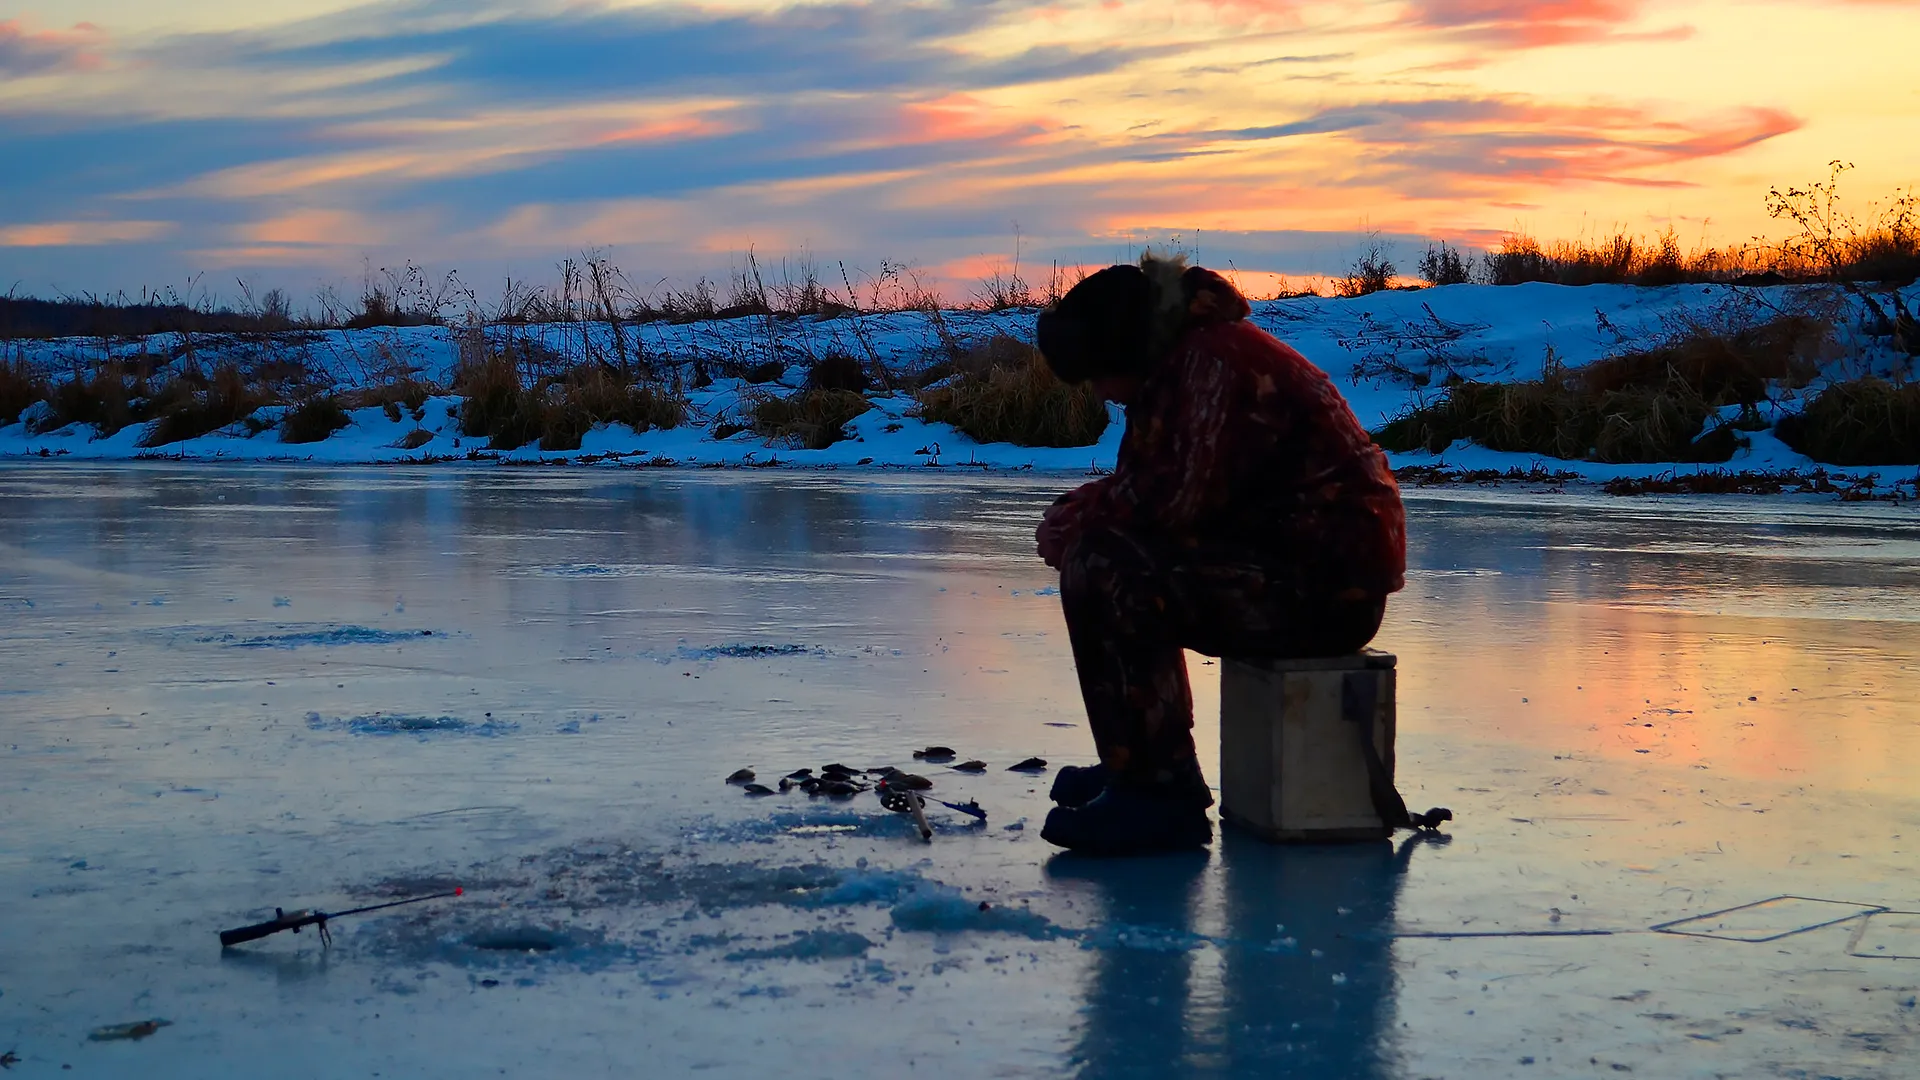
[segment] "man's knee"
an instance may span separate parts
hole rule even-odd
[[[1087,529],[1074,537],[1063,549],[1059,565],[1063,597],[1069,600],[1095,596],[1111,596],[1121,585],[1123,579],[1139,577],[1148,570],[1138,542],[1121,531],[1110,527]]]
[[[1070,614],[1074,611],[1089,612],[1096,607],[1105,617],[1133,621],[1142,616],[1164,617],[1168,606],[1169,572],[1150,544],[1123,530],[1109,527],[1091,530],[1075,538],[1064,550],[1060,564],[1062,599]]]

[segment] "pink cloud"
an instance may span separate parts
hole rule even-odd
[[[1638,19],[1647,5],[1644,0],[1411,0],[1406,7],[1412,24],[1500,47],[1529,48],[1611,39],[1674,39],[1692,35],[1689,27],[1674,27],[1648,33],[1623,32],[1622,28]]]
[[[1636,108],[1616,106],[1567,106],[1511,100],[1450,103],[1427,103],[1419,112],[1354,129],[1349,137],[1359,144],[1363,160],[1471,190],[1489,182],[1500,185],[1595,181],[1635,186],[1692,186],[1690,181],[1674,178],[1674,170],[1688,162],[1724,156],[1801,128],[1802,119],[1775,108],[1745,108],[1684,121],[1657,117]]]
[[[899,109],[889,140],[896,144],[915,144],[960,141],[995,140],[1010,145],[1028,143],[1043,135],[1053,126],[1036,117],[1017,114],[1008,110],[998,109],[975,97],[963,94],[951,94],[932,100],[906,104]]]
[[[87,70],[98,66],[102,62],[96,48],[105,41],[105,33],[92,24],[83,22],[66,31],[35,31],[28,28],[22,19],[0,20],[0,77],[16,77],[65,70]]]
[[[1694,184],[1690,163],[1730,155],[1802,127],[1801,118],[1774,108],[1746,108],[1692,116],[1672,116],[1628,104],[1565,105],[1514,96],[1416,101],[1386,101],[1327,109],[1286,124],[1269,127],[1168,134],[1160,138],[1201,154],[1216,154],[1242,140],[1262,144],[1247,161],[1270,162],[1270,168],[1254,169],[1245,164],[1215,174],[1233,179],[1207,179],[1209,206],[1236,206],[1257,213],[1282,205],[1295,212],[1354,206],[1359,191],[1388,191],[1402,198],[1540,203],[1542,194],[1572,183],[1600,183],[1634,187],[1686,187]],[[1282,192],[1274,177],[1307,161],[1318,176],[1317,191]],[[1244,187],[1238,198],[1217,189]]]

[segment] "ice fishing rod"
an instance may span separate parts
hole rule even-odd
[[[932,829],[925,816],[924,804],[928,802],[936,803],[984,822],[988,816],[975,799],[963,805],[927,796],[917,790],[895,786],[887,780],[882,780],[876,787],[876,792],[884,808],[900,813],[910,814],[922,839],[930,841],[932,837]]]
[[[219,936],[223,949],[269,936],[278,932],[290,930],[296,933],[304,926],[315,925],[323,947],[330,947],[332,939],[326,923],[331,919],[364,913],[441,898],[463,896],[463,888],[456,887],[450,891],[442,892],[333,912],[310,910],[299,910],[289,913],[277,907],[275,919],[247,926],[220,931]]]

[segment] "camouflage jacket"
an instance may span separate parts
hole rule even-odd
[[[1115,472],[1074,494],[1074,526],[1109,524],[1142,532],[1178,550],[1260,566],[1271,588],[1305,598],[1379,598],[1404,587],[1405,521],[1399,490],[1384,458],[1328,376],[1291,348],[1246,320],[1250,306],[1230,284],[1210,271],[1194,268],[1182,277],[1190,298],[1172,346],[1127,407],[1127,422]]]

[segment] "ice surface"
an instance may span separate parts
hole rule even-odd
[[[1070,1076],[1427,1077],[1810,1075],[1905,1077],[1916,1040],[1915,876],[1920,524],[1912,507],[1785,499],[1615,501],[1532,491],[1411,493],[1413,572],[1379,642],[1400,655],[1399,783],[1412,804],[1452,807],[1451,841],[1279,849],[1227,832],[1204,857],[1107,862],[1056,855],[1038,836],[1049,778],[1004,770],[1030,754],[1063,764],[1091,758],[1050,573],[1031,556],[1032,521],[1070,479],[580,470],[363,469],[49,464],[0,467],[0,1038],[27,1070],[138,1077],[804,1075]],[[980,800],[992,825],[931,805],[932,843],[872,798],[747,797],[723,778],[745,766],[767,779],[833,762],[921,771],[947,801]],[[1651,926],[1790,894],[1811,911],[1893,909],[1761,943],[1649,933]],[[214,932],[300,906],[337,910],[458,885],[467,896],[338,920],[328,952],[307,931],[220,953]],[[1217,746],[1217,664],[1192,657],[1200,740]],[[910,758],[930,744],[994,766],[977,776]],[[88,1041],[94,1029],[158,1018],[172,1022],[140,1040]],[[1821,921],[1775,905],[1765,935]]]

